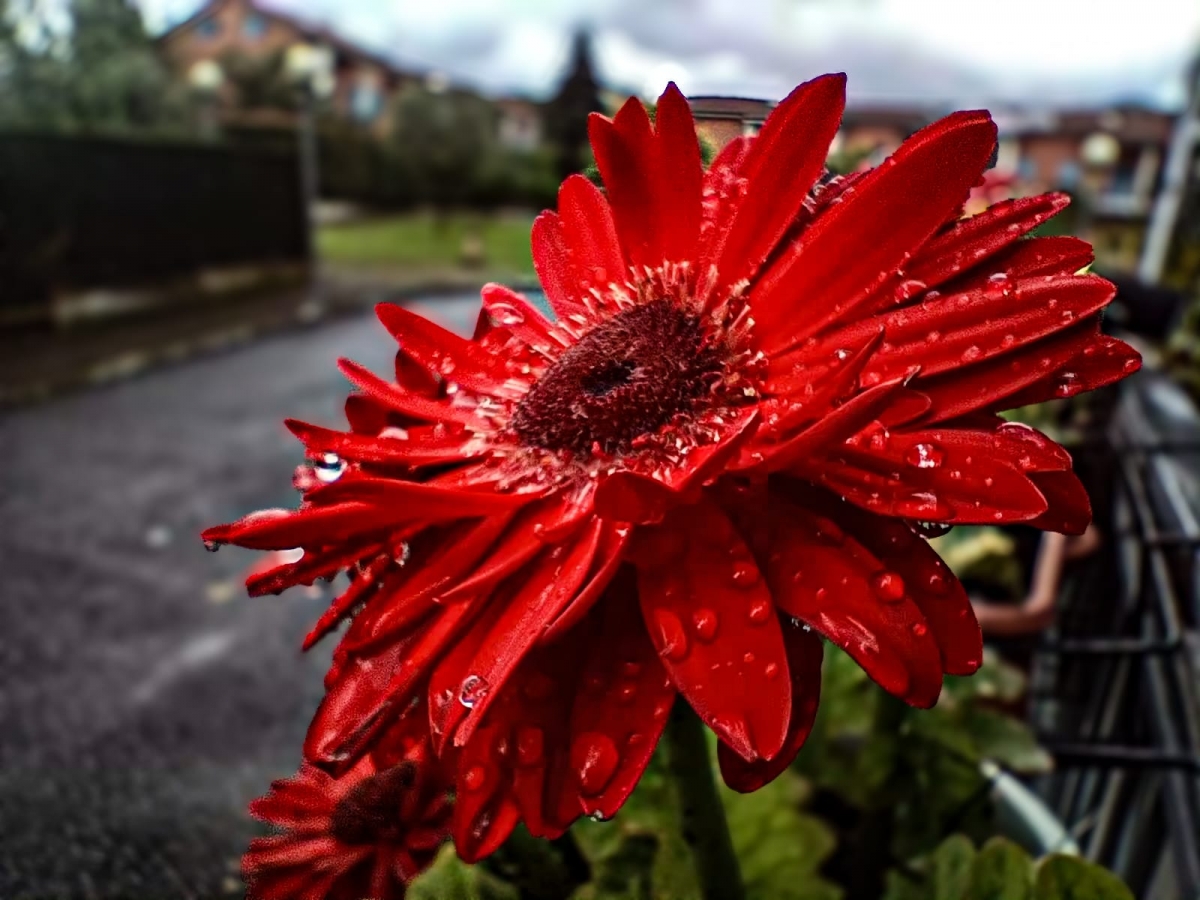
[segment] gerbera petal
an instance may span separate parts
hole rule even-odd
[[[374,508],[390,508],[393,520],[434,522],[479,516],[516,509],[538,499],[537,494],[503,493],[486,490],[463,490],[436,483],[419,483],[390,478],[366,476],[345,477],[315,489],[308,496],[314,504],[370,503]]]
[[[1074,535],[1083,534],[1092,520],[1091,503],[1086,489],[1076,474],[1070,471],[1038,472],[1031,474],[1031,478],[1048,501],[1049,507],[1046,513],[1030,521],[1032,527]]]
[[[658,224],[663,231],[661,238],[664,260],[678,262],[694,260],[701,221],[702,164],[697,134],[690,106],[674,82],[669,82],[656,107],[655,130],[659,168],[657,183]]]
[[[467,424],[477,421],[472,409],[464,406],[454,406],[447,402],[431,399],[409,391],[401,386],[385,381],[351,360],[339,359],[338,366],[345,377],[368,396],[390,410],[422,421]]]
[[[310,454],[332,452],[347,460],[385,465],[418,466],[436,465],[476,458],[487,454],[488,448],[483,442],[471,441],[472,433],[460,428],[450,429],[424,426],[402,431],[398,429],[378,436],[341,432],[292,419],[285,419],[285,426],[302,441]]]
[[[781,610],[816,629],[852,656],[881,687],[916,707],[932,707],[941,692],[942,668],[938,647],[901,577],[889,570],[854,537],[847,535],[832,519],[774,497],[768,513],[773,532],[766,578]]]
[[[737,204],[724,234],[717,233],[717,244],[710,250],[721,274],[717,295],[740,280],[752,278],[786,232],[824,168],[829,146],[839,126],[845,102],[845,74],[821,76],[797,87],[774,109],[749,147],[738,174],[746,179],[745,193]]]
[[[1140,353],[1124,342],[1106,335],[1094,335],[1092,339],[1073,356],[1059,362],[1050,373],[1033,384],[1005,398],[1005,408],[1013,408],[1054,399],[1064,399],[1111,384],[1139,370],[1142,362]]]
[[[632,529],[625,527],[613,527],[603,530],[596,554],[596,562],[580,590],[556,619],[547,626],[541,640],[542,644],[554,642],[581,620],[601,597],[624,563],[624,550],[631,540]]]
[[[878,559],[886,571],[894,573],[900,578],[908,598],[917,606],[937,645],[944,673],[954,675],[970,675],[978,669],[982,658],[982,634],[962,585],[928,543],[902,522],[872,514],[838,498],[809,491],[797,492],[797,486],[792,486],[792,493],[806,505],[818,508],[846,533],[850,534]]]
[[[464,862],[471,863],[477,862],[494,852],[509,836],[520,819],[520,811],[515,801],[502,794],[494,806],[485,814],[481,814],[473,821],[467,820],[456,806],[455,815],[454,840],[458,855]]]
[[[1049,193],[1038,196],[1001,201],[982,212],[956,223],[949,229],[928,242],[912,265],[906,270],[905,277],[930,288],[939,286],[958,274],[969,269],[1013,243],[1040,224],[1057,214],[1069,204],[1071,198],[1061,193]]]
[[[762,338],[761,349],[769,354],[794,346],[838,318],[850,316],[872,291],[889,278],[959,205],[981,173],[995,145],[996,127],[985,112],[962,112],[947,117],[919,131],[880,166],[865,175],[842,195],[842,202],[819,217],[805,235],[802,245],[767,273],[750,297]]]
[[[772,758],[779,753],[787,734],[791,689],[780,626],[772,598],[749,551],[722,511],[708,500],[674,510],[661,527],[638,537],[639,542],[659,535],[663,547],[674,544],[675,553],[656,552],[635,554],[642,611],[649,633],[676,686],[720,738],[745,759]]]
[[[621,807],[638,782],[656,746],[677,692],[644,629],[632,626],[638,614],[635,585],[631,577],[615,584],[598,610],[598,623],[588,642],[588,656],[581,675],[580,688],[571,713],[569,746],[572,783],[580,808],[589,814],[610,818]]]
[[[476,565],[506,531],[514,519],[511,515],[501,514],[462,524],[443,534],[436,535],[437,544],[431,551],[408,561],[404,569],[411,575],[393,588],[380,596],[357,618],[353,629],[345,637],[347,649],[358,652],[403,633],[429,611],[440,596],[459,584],[464,575]]]
[[[587,315],[587,310],[581,302],[573,266],[566,243],[562,221],[557,214],[548,211],[542,213],[534,220],[531,236],[532,255],[534,267],[547,299],[558,318],[563,320],[575,315]]]
[[[575,542],[548,549],[535,565],[493,626],[471,665],[471,676],[490,687],[464,718],[455,735],[455,743],[460,746],[468,740],[488,709],[492,700],[521,658],[534,644],[546,626],[553,621],[574,596],[591,565],[603,526],[598,520],[589,524]]]
[[[752,792],[772,781],[790,765],[809,735],[816,716],[820,692],[823,651],[822,643],[816,634],[798,627],[790,626],[784,628],[783,634],[788,663],[788,671],[792,684],[792,708],[787,736],[782,749],[774,759],[748,762],[722,743],[718,745],[718,759],[723,780],[731,789],[744,793]]]
[[[659,265],[664,260],[655,178],[658,169],[657,148],[650,122],[642,101],[631,97],[612,120],[593,112],[589,118],[589,134],[597,165],[602,177],[613,213],[618,235],[625,258],[638,270]]]
[[[356,502],[346,502],[318,507],[306,507],[295,510],[273,509],[252,513],[235,522],[212,527],[202,532],[202,539],[214,545],[229,543],[251,549],[278,550],[326,546],[349,540],[353,537],[396,527],[399,523],[397,510]]]
[[[482,288],[482,308],[495,324],[508,330],[529,347],[545,355],[561,345],[560,340],[552,332],[552,323],[522,295],[501,285],[489,283]]]
[[[508,377],[502,362],[479,350],[478,346],[398,304],[384,302],[375,307],[376,315],[387,330],[400,345],[402,351],[430,371],[474,391],[491,394]]]
[[[299,560],[282,564],[265,570],[255,572],[247,577],[246,584],[249,595],[254,597],[280,593],[288,588],[298,585],[311,585],[319,578],[331,578],[356,562],[360,559],[373,557],[385,547],[384,543],[353,544],[346,546],[338,545],[331,548],[305,552]]]
[[[581,294],[593,288],[602,290],[612,283],[622,283],[626,280],[627,269],[621,250],[611,208],[603,193],[584,175],[572,175],[564,181],[558,196],[558,209],[565,241],[580,285],[578,290]]]

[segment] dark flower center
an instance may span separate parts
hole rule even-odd
[[[699,318],[670,300],[659,299],[628,309],[593,329],[556,361],[520,402],[509,424],[520,440],[528,446],[586,454],[597,444],[605,454],[627,449],[635,438],[659,429],[677,415],[697,409],[721,376],[721,352],[707,340]]]
[[[336,806],[332,815],[331,832],[334,837],[346,844],[357,845],[389,842],[398,843],[404,835],[404,824],[401,819],[401,806],[404,793],[414,788],[416,769],[412,763],[403,763],[373,776],[356,785]]]

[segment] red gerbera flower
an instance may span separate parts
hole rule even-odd
[[[358,393],[347,403],[348,434],[291,421],[311,455],[348,463],[329,484],[310,479],[300,510],[259,513],[206,533],[207,540],[263,549],[302,547],[305,557],[251,580],[252,592],[275,591],[350,568],[354,581],[312,631],[310,644],[357,610],[305,748],[310,758],[336,770],[352,763],[414,698],[426,695],[438,752],[458,755],[455,840],[468,860],[489,853],[521,817],[536,834],[557,835],[582,813],[612,815],[639,780],[678,691],[719,736],[722,772],[733,787],[749,791],[775,776],[794,756],[814,720],[823,636],[852,655],[880,685],[917,707],[935,703],[944,673],[969,674],[979,666],[982,640],[963,589],[921,536],[931,528],[963,523],[1024,522],[1047,529],[1082,531],[1091,512],[1067,453],[1036,430],[1002,421],[996,411],[1109,384],[1139,367],[1134,351],[1099,332],[1098,316],[1115,291],[1100,277],[1076,274],[1092,260],[1089,246],[1073,238],[1021,238],[1067,203],[1061,194],[1013,201],[961,219],[964,203],[992,155],[997,131],[986,112],[959,112],[920,131],[874,171],[830,179],[823,164],[843,108],[844,77],[829,75],[799,87],[775,109],[757,137],[735,140],[704,173],[688,104],[673,85],[659,100],[655,125],[633,99],[612,120],[594,115],[590,135],[607,194],[579,175],[563,183],[557,213],[540,215],[532,233],[535,266],[558,319],[549,321],[515,292],[488,285],[476,336],[463,340],[398,306],[380,305],[378,316],[400,344],[394,381],[342,362]]]
[[[295,777],[274,782],[269,793],[250,804],[252,815],[283,830],[280,834],[253,840],[243,859],[243,872],[249,887],[248,896],[257,900],[397,900],[404,897],[406,884],[430,864],[439,846],[448,838],[452,805],[445,785],[437,776],[437,767],[431,764],[427,742],[407,726],[395,730],[374,754],[364,755],[339,779],[305,762]],[[421,735],[426,723],[413,721]],[[416,711],[423,720],[424,709]]]

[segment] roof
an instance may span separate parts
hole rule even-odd
[[[761,119],[766,117],[776,104],[772,101],[732,96],[701,96],[687,97],[694,117],[698,119],[709,118],[728,118]]]
[[[208,0],[196,12],[158,37],[158,42],[167,42],[210,16],[219,8],[232,2],[241,2],[264,18],[288,25],[300,32],[307,40],[326,44],[343,54],[374,63],[395,76],[417,76],[423,74],[411,68],[401,68],[397,63],[386,57],[343,38],[325,24],[305,20],[290,13],[279,10],[254,0]]]

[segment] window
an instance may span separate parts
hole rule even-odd
[[[243,22],[242,31],[244,37],[251,40],[258,40],[262,38],[267,29],[267,21],[263,16],[255,12],[248,13]]]
[[[197,33],[201,38],[208,39],[212,39],[218,36],[221,32],[221,23],[214,17],[210,16],[199,23],[197,27]]]
[[[354,86],[351,94],[350,107],[352,116],[361,123],[369,123],[374,121],[382,111],[383,103],[383,98],[378,85],[372,78],[361,78]]]

